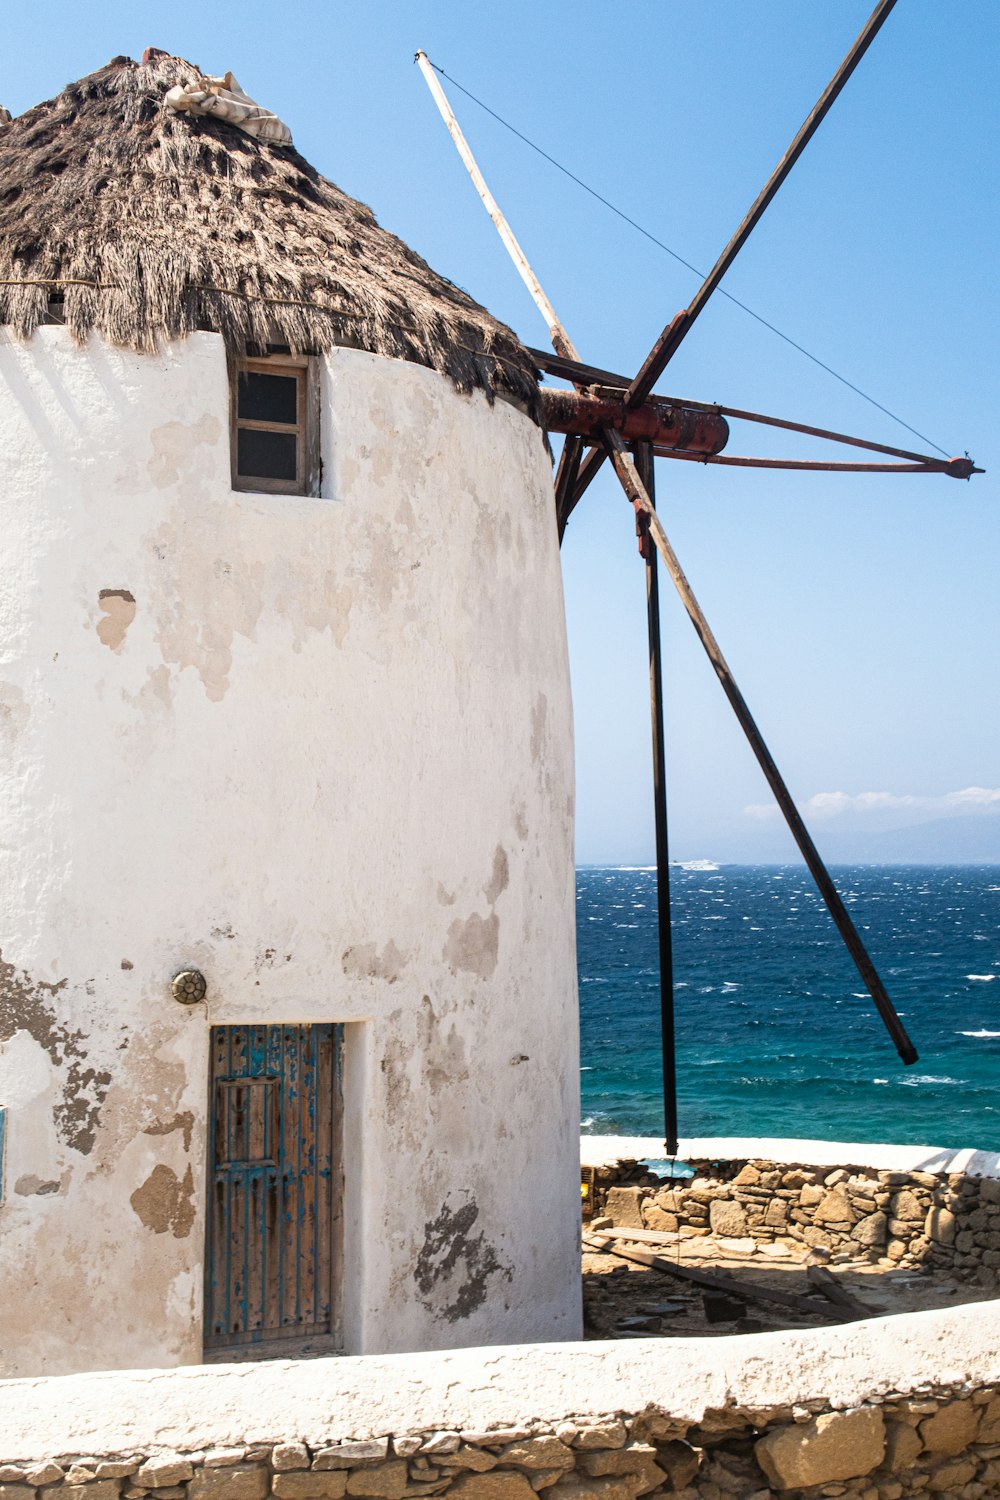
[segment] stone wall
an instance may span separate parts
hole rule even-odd
[[[639,1413],[543,1421],[528,1419],[513,1427],[483,1431],[434,1429],[334,1443],[293,1439],[201,1450],[59,1455],[0,1465],[0,1500],[303,1500],[345,1500],[345,1496],[390,1500],[442,1495],[464,1500],[531,1500],[539,1492],[554,1500],[635,1500],[639,1496],[671,1495],[688,1500],[721,1500],[855,1496],[862,1500],[894,1500],[925,1493],[975,1500],[1000,1494],[1000,1398],[993,1388],[959,1388],[890,1398],[838,1411],[820,1399],[789,1407],[708,1409],[695,1424],[651,1406]]]
[[[832,1259],[850,1258],[906,1267],[930,1267],[991,1288],[1000,1282],[1000,1179],[916,1170],[880,1170],[848,1164],[831,1168],[754,1159],[717,1162],[693,1161],[694,1179],[668,1181],[647,1170],[641,1162],[627,1160],[593,1168],[591,1225],[603,1218],[616,1226],[676,1232],[683,1238],[716,1236],[749,1254],[778,1256],[788,1241],[829,1251]]]

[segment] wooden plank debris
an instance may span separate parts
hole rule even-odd
[[[634,1248],[623,1248],[612,1233],[604,1231],[583,1237],[584,1247],[597,1251],[607,1251],[623,1259],[662,1272],[675,1278],[748,1300],[768,1302],[793,1309],[810,1316],[817,1316],[835,1322],[848,1321],[842,1309],[819,1302],[814,1298],[748,1282],[716,1271],[710,1272],[678,1264],[653,1253]]]

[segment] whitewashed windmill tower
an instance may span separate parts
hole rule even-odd
[[[166,104],[169,89],[208,86],[184,61],[153,52],[140,64],[123,57],[0,128],[0,622],[0,1119],[3,1123],[0,1334],[4,1375],[200,1361],[204,1349],[294,1336],[365,1352],[574,1337],[580,1330],[571,709],[550,459],[536,415],[537,370],[516,338],[323,178],[230,90],[228,108],[250,127]]]

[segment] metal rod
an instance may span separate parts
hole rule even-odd
[[[712,269],[687,307],[665,328],[627,391],[626,402],[631,406],[643,401],[693,325],[763,214],[874,39],[895,4],[895,0],[880,0],[831,80]]]
[[[762,468],[780,470],[801,470],[817,472],[886,473],[922,474],[941,473],[951,474],[955,477],[968,477],[964,475],[955,475],[946,461],[924,464],[909,463],[899,464],[789,460],[733,455],[716,455],[683,451],[654,444],[655,456],[700,463],[718,464],[748,468]]]
[[[710,413],[728,418],[766,425],[909,460],[920,464],[934,466],[953,477],[966,478],[983,471],[967,458],[941,459],[831,430],[716,403],[704,403],[685,398],[676,398],[652,392],[647,399],[649,403]],[[542,370],[557,377],[590,387],[596,397],[626,389],[630,381],[624,376],[529,347],[527,351]]]
[[[575,360],[579,357],[564,327],[541,286],[499,206],[489,189],[453,112],[432,65],[423,50],[418,50],[415,57],[436,104],[477,191],[531,296],[545,319],[556,352]]]
[[[755,722],[659,520],[655,508],[619,433],[610,427],[604,433],[604,441],[629,501],[648,513],[651,534],[689,616],[822,897],[904,1063],[916,1063],[918,1055],[886,991],[879,976]]]
[[[559,541],[561,546],[568,517],[573,507],[573,498],[584,448],[584,441],[579,436],[571,435],[565,439],[555,479],[555,507]]]
[[[666,1155],[675,1157],[678,1149],[678,1118],[673,966],[664,732],[664,718],[657,552],[649,540],[648,525],[637,511],[637,528],[640,532],[640,550],[645,558],[655,836],[662,1071]],[[635,461],[651,503],[655,504],[654,460],[651,445],[642,442],[635,447]]]

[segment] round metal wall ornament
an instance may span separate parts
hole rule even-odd
[[[173,978],[171,985],[172,992],[175,999],[182,1004],[189,1005],[197,1004],[205,998],[207,991],[207,983],[203,974],[197,970],[184,970],[177,973]]]

